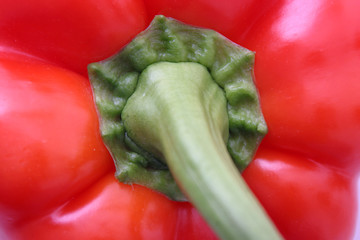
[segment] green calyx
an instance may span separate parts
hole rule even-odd
[[[125,130],[121,115],[128,98],[134,93],[141,72],[150,65],[159,62],[191,62],[198,63],[207,68],[214,81],[223,89],[227,100],[227,111],[229,123],[229,137],[227,141],[227,148],[234,162],[239,170],[243,170],[250,162],[262,138],[268,131],[260,109],[258,95],[252,79],[252,73],[254,58],[253,52],[236,45],[221,35],[211,30],[192,27],[162,16],[156,16],[147,30],[141,33],[118,54],[106,60],[89,65],[89,75],[95,96],[95,100],[100,116],[101,132],[105,143],[111,152],[113,156],[117,170],[116,175],[119,181],[127,183],[137,183],[159,191],[176,200],[185,200],[164,163],[152,154],[141,148],[129,138]]]
[[[119,53],[109,59],[89,65],[89,74],[100,118],[101,132],[105,143],[113,156],[116,167],[116,176],[121,182],[144,185],[166,195],[172,199],[180,201],[190,200],[197,208],[222,239],[282,239],[239,174],[250,162],[261,140],[268,130],[260,110],[258,95],[252,79],[254,56],[252,52],[233,43],[214,31],[192,27],[162,16],[156,16],[148,29],[141,33]]]

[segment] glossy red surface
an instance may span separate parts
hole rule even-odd
[[[86,72],[86,64],[112,55],[134,36],[145,28],[155,14],[165,14],[191,24],[215,29],[239,44],[256,52],[255,75],[264,115],[270,129],[254,160],[242,175],[286,239],[356,239],[356,219],[359,205],[356,190],[360,152],[360,101],[358,95],[360,88],[360,2],[356,0],[295,0],[291,1],[229,0],[220,1],[204,0],[183,1],[167,0],[42,1],[0,0],[0,131],[0,233],[1,239],[67,239],[215,239],[215,235],[190,203],[176,203],[146,188],[121,184],[112,177],[114,170],[112,160],[99,135],[97,117]]]

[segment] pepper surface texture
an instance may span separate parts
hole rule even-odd
[[[137,1],[133,0],[113,1],[35,1],[1,0],[0,29],[0,139],[1,181],[0,185],[1,239],[48,239],[55,236],[59,239],[218,239],[190,203],[171,201],[162,195],[141,186],[120,184],[114,177],[113,162],[100,137],[98,120],[86,71],[87,64],[107,58],[115,53],[146,27],[154,16],[160,14],[194,25],[213,29],[242,46],[256,52],[255,77],[260,96],[262,109],[269,131],[259,148],[254,160],[242,174],[245,179],[285,239],[354,239],[358,205],[356,190],[360,151],[360,101],[358,95],[360,88],[360,31],[359,0],[314,1],[207,1],[201,0],[185,1]]]

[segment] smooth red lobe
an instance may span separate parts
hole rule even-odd
[[[262,148],[251,165],[245,170],[243,175],[245,179],[273,220],[280,231],[286,239],[296,240],[305,239],[323,240],[332,239],[336,240],[351,239],[354,233],[356,213],[356,192],[352,180],[336,170],[322,166],[301,156],[295,156],[290,153],[274,151]]]
[[[105,172],[112,168],[112,162],[98,132],[98,123],[89,85],[86,79],[78,75],[33,59],[29,57],[13,54],[0,54],[0,61],[0,124],[0,138],[1,146],[0,157],[2,164],[0,171],[0,178],[7,180],[0,183],[0,207],[15,218],[20,212],[23,217],[29,214],[35,214],[61,203],[90,184]]]
[[[144,239],[155,240],[161,239],[165,240],[180,239],[216,239],[213,233],[205,224],[203,220],[193,209],[188,203],[179,203],[170,201],[164,196],[158,194],[146,188],[135,185],[131,186],[120,183],[114,178],[113,174],[109,174],[82,194],[71,201],[48,216],[22,225],[17,226],[17,239],[31,239],[32,236],[36,235],[36,239],[48,239],[55,235],[59,239],[106,239],[110,240],[114,239],[129,239],[140,240]],[[197,231],[193,231],[192,227],[198,227]]]
[[[359,38],[360,30],[360,16],[358,12],[360,2],[356,0],[340,1],[291,1],[281,2],[265,14],[253,28],[246,35],[239,38],[238,42],[252,50],[256,51],[255,75],[261,98],[262,108],[269,127],[269,133],[265,141],[266,143],[306,154],[317,161],[354,171],[358,170],[357,160],[360,156],[360,123],[358,115],[360,104],[359,96],[360,88],[360,51],[357,43]]]
[[[251,25],[255,22],[257,18],[263,14],[276,1],[263,1],[245,0],[241,1],[235,0],[224,0],[220,3],[216,0],[185,0],[181,1],[173,0],[144,0],[145,4],[148,11],[150,20],[154,17],[154,15],[162,14],[166,16],[171,17],[189,24],[212,29],[219,32],[227,37],[231,39],[241,33],[246,32]]]
[[[102,0],[103,1],[89,0],[85,1],[79,0],[52,1],[42,0],[29,1],[7,0],[1,1],[0,18],[0,43],[4,44],[46,59],[81,73],[87,75],[86,67],[89,63],[105,59],[119,50],[122,46],[128,42],[140,31],[146,27],[146,14],[141,0],[124,0],[120,1]]]

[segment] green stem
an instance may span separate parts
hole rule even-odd
[[[161,62],[150,65],[141,74],[135,92],[128,100],[122,113],[122,118],[129,137],[141,147],[166,163],[179,186],[212,227],[222,239],[281,239],[281,237],[261,206],[251,192],[240,175],[227,150],[226,143],[228,136],[228,126],[227,103],[224,92],[213,80],[206,68],[197,63],[175,63]]]

